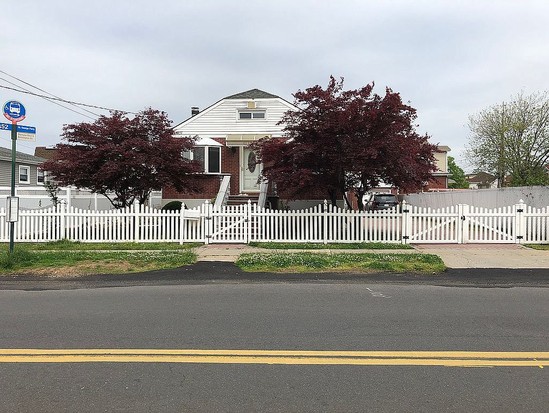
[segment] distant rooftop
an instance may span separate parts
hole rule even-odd
[[[31,155],[22,152],[16,151],[16,162],[22,163],[23,162],[34,164],[42,163],[45,159],[44,158]],[[11,161],[11,156],[12,152],[11,149],[0,147],[0,160]]]
[[[257,99],[274,98],[278,98],[280,97],[263,91],[258,89],[252,89],[250,90],[226,97],[225,99]]]
[[[51,159],[57,150],[56,150],[54,146],[50,146],[46,147],[43,146],[39,146],[35,148],[35,150],[34,155],[38,157],[39,157],[47,159]]]

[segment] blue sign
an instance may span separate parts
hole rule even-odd
[[[3,113],[6,118],[11,121],[15,123],[24,120],[26,116],[26,112],[25,108],[23,104],[17,101],[9,101],[4,104],[3,109]]]
[[[35,134],[36,132],[36,128],[34,127],[21,125],[17,125],[17,132]],[[12,129],[12,124],[4,123],[0,123],[0,130],[7,130],[11,131]]]
[[[20,125],[17,125],[17,132],[35,134],[36,132],[36,127]]]

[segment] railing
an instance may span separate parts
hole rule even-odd
[[[267,198],[268,186],[268,181],[264,180],[262,180],[260,184],[260,191],[257,204],[260,207],[265,207]]]
[[[223,177],[214,205],[218,210],[221,206],[225,206],[227,204],[227,200],[230,192],[230,175],[228,175]]]
[[[37,210],[21,210],[15,226],[15,241],[20,242],[44,242],[64,239],[86,242],[161,242],[248,243],[254,241],[329,243],[371,242],[400,243],[549,243],[549,207],[538,209],[528,207],[522,201],[516,205],[492,210],[461,205],[445,208],[434,209],[411,206],[404,203],[398,208],[369,212],[347,211],[324,203],[313,208],[295,211],[281,211],[262,208],[249,202],[245,205],[216,207],[208,202],[197,208],[177,211],[164,211],[137,205],[121,210],[99,211],[82,210],[64,205]],[[0,242],[7,242],[9,238],[9,226],[5,221],[6,210],[0,208]]]

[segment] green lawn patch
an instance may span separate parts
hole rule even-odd
[[[254,253],[242,254],[236,263],[242,270],[252,272],[326,272],[330,271],[381,272],[394,272],[401,273],[405,272],[422,273],[439,273],[447,269],[439,256],[428,254],[386,254],[364,253],[305,253]]]
[[[79,250],[83,251],[102,250],[111,250],[115,251],[126,250],[182,250],[189,249],[203,245],[199,243],[186,243],[181,245],[178,243],[139,243],[135,242],[105,243],[84,243],[76,241],[61,240],[57,241],[42,243],[15,243],[16,247],[22,247],[28,250],[38,251],[55,250]],[[8,244],[5,243],[0,244],[0,248],[8,248]]]
[[[549,250],[549,244],[524,244],[524,246],[532,249],[539,250]]]
[[[140,272],[154,270],[174,268],[190,264],[196,262],[196,254],[188,249],[154,250],[144,250],[137,248],[132,251],[126,251],[102,249],[101,251],[96,250],[70,249],[48,250],[39,248],[34,249],[30,246],[16,245],[13,255],[8,253],[8,248],[0,252],[0,274],[31,274],[62,277],[105,273],[114,274]]]
[[[300,249],[305,250],[328,249],[403,249],[414,249],[409,245],[405,244],[383,243],[379,242],[363,243],[330,243],[326,244],[318,243],[288,243],[266,242],[252,242],[248,244],[254,247],[258,247],[268,249]]]

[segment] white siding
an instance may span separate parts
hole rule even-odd
[[[250,99],[228,99],[222,100],[206,109],[202,112],[187,120],[174,128],[176,135],[185,136],[218,137],[224,137],[229,134],[269,134],[275,136],[282,136],[282,126],[277,124],[281,119],[284,113],[289,110],[297,110],[294,106],[279,98],[274,98],[270,99],[254,99],[256,106],[256,110],[266,110],[266,119],[238,120],[238,110],[245,110]]]
[[[442,173],[446,173],[448,172],[447,161],[447,152],[436,152],[434,153],[435,159],[435,163],[437,168],[437,172]]]

